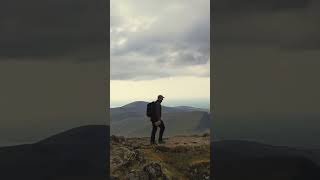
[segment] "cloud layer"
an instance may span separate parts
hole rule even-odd
[[[320,36],[318,32],[320,31],[320,25],[319,21],[320,15],[320,5],[317,1],[307,0],[249,0],[243,1],[228,0],[224,1],[216,1],[212,12],[214,16],[214,28],[215,32],[214,41],[216,47],[238,47],[271,48],[280,49],[284,51],[310,50],[319,49],[320,45]]]
[[[315,113],[319,115],[319,104],[320,98],[319,93],[320,87],[319,83],[316,83],[319,76],[320,61],[318,60],[320,56],[320,3],[314,0],[247,0],[243,1],[233,0],[229,0],[223,1],[215,1],[212,8],[214,39],[214,47],[212,51],[215,66],[214,73],[216,77],[214,86],[216,111],[227,116],[238,119],[242,116],[246,118],[253,115],[255,120],[265,117],[267,115],[275,119],[279,118],[279,114],[284,114],[293,116],[297,113],[308,115]]]
[[[0,60],[7,60],[13,59],[18,60],[63,60],[84,61],[105,60],[107,55],[107,47],[108,43],[107,34],[108,36],[107,27],[108,17],[106,13],[107,1],[99,0],[31,0],[27,1],[21,0],[1,0],[0,5]]]
[[[110,29],[111,41],[111,80],[143,80],[174,76],[200,76],[209,77],[210,41],[210,1],[206,0],[197,1],[193,0],[187,3],[177,0],[171,1],[167,0],[163,1],[153,1],[141,0],[133,2],[128,0],[121,1],[111,0],[111,25]]]

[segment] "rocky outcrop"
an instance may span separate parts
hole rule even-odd
[[[110,162],[111,172],[111,179],[143,180],[158,180],[181,179],[209,179],[210,165],[210,161],[209,136],[179,136],[170,138],[166,138],[166,144],[156,145],[149,145],[149,138],[130,138],[111,136],[111,158]]]
[[[188,171],[188,175],[190,178],[191,179],[198,179],[209,180],[210,178],[210,163],[208,162],[198,162],[200,163],[195,163],[189,166]]]

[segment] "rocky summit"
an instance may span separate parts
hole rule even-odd
[[[202,134],[204,135],[181,136],[177,136],[166,138],[164,138],[165,144],[150,145],[150,140],[148,137],[134,138],[128,138],[121,136],[111,136],[110,161],[111,179],[116,180],[124,179],[127,180],[185,180],[189,179],[196,180],[210,180],[210,138],[209,134]]]

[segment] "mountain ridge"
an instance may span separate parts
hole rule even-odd
[[[150,102],[142,101],[133,101],[133,102],[123,105],[124,106],[109,108],[112,109],[122,108],[127,109],[135,109],[146,110],[147,104]],[[162,105],[164,111],[169,110],[167,109],[172,109],[177,108],[181,110],[186,110],[184,111],[191,110],[202,111],[209,112],[209,109],[200,108],[191,106],[166,106]]]
[[[210,123],[211,113],[203,109],[186,106],[178,106],[174,107],[162,106],[162,119],[165,124],[166,128],[165,136],[167,135],[172,136],[180,134],[193,134],[209,132],[210,127]],[[150,132],[151,125],[150,120],[146,115],[146,110],[148,102],[142,101],[135,101],[120,107],[114,108],[110,108],[111,119],[110,123],[111,131],[111,135],[126,136],[134,137],[149,136]]]

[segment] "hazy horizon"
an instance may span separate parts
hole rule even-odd
[[[178,106],[189,106],[193,107],[206,109],[210,110],[210,99],[200,98],[198,99],[177,99],[167,100],[165,99],[162,103],[163,106],[167,106],[171,107]],[[130,100],[115,101],[111,101],[110,104],[110,108],[120,107],[133,102],[139,101],[143,101],[148,102],[154,101],[157,99],[140,99],[134,100],[128,99]]]

